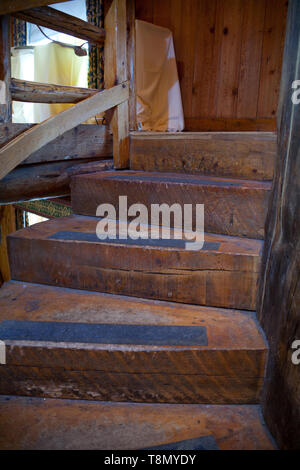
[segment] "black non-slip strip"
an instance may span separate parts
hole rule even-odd
[[[202,437],[191,439],[176,442],[160,445],[145,449],[146,450],[176,450],[180,451],[203,450],[220,450],[213,436],[202,436]]]
[[[159,345],[182,346],[208,346],[208,341],[206,327],[202,326],[143,325],[96,324],[78,323],[52,322],[19,321],[13,320],[5,320],[0,323],[0,340],[38,341],[111,344],[142,345]]]
[[[159,247],[182,248],[186,248],[186,243],[193,243],[193,241],[184,240],[178,239],[154,239],[150,238],[146,239],[140,239],[134,240],[131,238],[122,239],[118,238],[114,239],[110,238],[103,240],[99,239],[96,233],[77,232],[69,231],[60,231],[56,233],[49,236],[48,239],[64,240],[69,241],[79,241],[97,243],[110,243],[114,244],[135,245],[142,246]],[[220,244],[219,242],[204,242],[202,250],[209,251],[218,251]]]

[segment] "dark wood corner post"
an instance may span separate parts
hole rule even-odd
[[[129,133],[130,127],[135,125],[130,123],[130,119],[133,115],[132,94],[132,90],[134,90],[134,59],[132,56],[132,51],[134,52],[134,26],[134,6],[132,2],[127,0],[113,0],[105,16],[105,29],[106,33],[105,46],[105,57],[104,76],[105,88],[110,88],[115,85],[120,84],[129,80],[130,84],[130,91],[131,98],[117,106],[114,110],[111,122],[111,129],[113,133],[114,168],[118,169],[129,168]],[[128,31],[128,24],[130,27]]]
[[[12,111],[10,89],[11,69],[10,62],[11,64],[10,53],[11,55],[10,49],[11,45],[10,44],[11,36],[10,29],[11,31],[10,24],[11,19],[10,15],[0,16],[0,123],[10,122],[12,117]]]
[[[10,80],[11,76],[10,59],[10,41],[11,37],[10,32],[10,15],[2,15],[0,18],[0,125],[11,122],[12,116],[12,110],[10,90]],[[13,206],[5,205],[0,206],[0,288],[4,281],[8,281],[10,278],[9,262],[7,252],[6,235],[16,230],[14,212]]]
[[[287,449],[300,449],[300,364],[296,364],[300,358],[299,344],[300,338],[300,185],[300,27],[300,0],[289,0],[289,5],[278,115],[278,155],[274,181],[266,224],[266,233],[262,267],[262,273],[258,301],[258,317],[269,341],[270,353],[262,405],[265,419],[280,448]]]

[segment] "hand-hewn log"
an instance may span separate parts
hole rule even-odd
[[[262,273],[259,294],[258,315],[270,344],[270,353],[263,402],[264,415],[270,430],[282,449],[300,449],[300,365],[292,361],[292,355],[299,359],[299,346],[293,349],[293,342],[300,339],[300,317],[299,313],[300,295],[300,214],[299,210],[300,178],[300,104],[292,101],[294,90],[291,84],[300,77],[300,49],[299,45],[300,29],[300,0],[290,0],[288,14],[286,39],[282,73],[281,90],[278,118],[278,152],[275,176],[266,223],[266,233],[262,264]]]
[[[127,80],[127,29],[126,6],[126,0],[113,0],[109,10],[106,15],[105,20],[106,41],[105,42],[105,66],[104,75],[105,87],[109,88],[113,86],[117,83],[121,83]],[[111,128],[113,132],[113,142],[114,162],[115,168],[129,168],[129,112],[128,101],[122,103],[115,109],[111,124]]]
[[[44,163],[46,162],[97,158],[112,158],[113,153],[112,138],[107,126],[92,124],[81,124],[60,136],[31,155],[22,164]],[[7,123],[0,126],[0,148],[17,136],[34,125],[33,124]]]
[[[105,30],[85,21],[49,7],[38,7],[24,10],[13,13],[15,16],[25,21],[59,31],[63,33],[83,39],[88,41],[92,44],[99,45],[103,44],[105,37]]]
[[[10,53],[10,15],[0,16],[0,122],[7,122],[11,121],[11,99],[9,85],[11,76]]]
[[[42,83],[29,81],[20,80],[12,77],[10,87],[12,100],[24,102],[45,103],[76,103],[100,91],[99,90],[76,87]]]
[[[0,15],[11,13],[21,10],[24,10],[24,6],[28,8],[32,8],[36,7],[47,6],[50,2],[51,4],[71,1],[69,0],[26,0],[26,4],[24,5],[24,1],[25,0],[1,0],[0,9]]]
[[[127,100],[128,100],[128,84],[127,82],[98,93],[84,100],[70,108],[29,129],[11,141],[0,150],[0,179],[2,178],[37,150],[92,116],[111,108]]]
[[[72,176],[94,172],[99,172],[107,169],[112,169],[113,165],[113,159],[109,160],[86,162],[83,158],[75,162],[73,161],[54,162],[42,164],[29,165],[17,168],[0,181],[0,204],[16,203],[39,198],[52,197],[69,195],[70,191],[70,181]]]

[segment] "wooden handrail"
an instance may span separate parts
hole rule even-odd
[[[24,10],[24,6],[26,6],[26,8],[32,8],[41,6],[45,6],[51,3],[51,4],[70,1],[71,0],[26,0],[26,5],[24,5],[24,0],[1,0],[0,5],[0,15],[9,14],[20,10]]]
[[[13,78],[11,80],[10,88],[12,100],[24,102],[45,103],[76,103],[100,91],[97,89],[91,89],[69,86],[42,83],[30,81],[26,81]]]
[[[86,40],[91,44],[99,45],[103,44],[105,37],[105,30],[85,21],[52,8],[48,7],[36,7],[38,8],[27,9],[13,13],[13,15],[25,21],[42,26],[73,36]]]
[[[33,153],[59,136],[93,116],[128,101],[129,95],[129,85],[127,81],[121,84],[97,93],[76,104],[70,108],[25,131],[0,149],[0,180]]]

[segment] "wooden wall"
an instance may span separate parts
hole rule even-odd
[[[169,28],[173,33],[187,130],[273,130],[275,126],[285,29],[287,6],[287,0],[136,0],[136,18]]]

